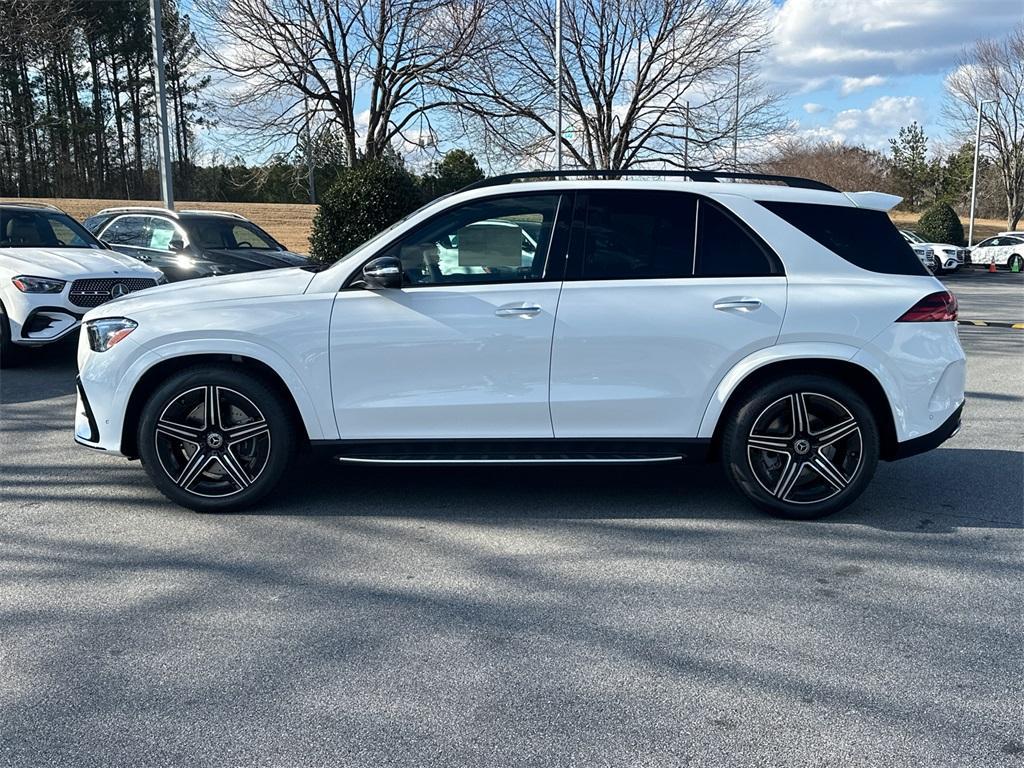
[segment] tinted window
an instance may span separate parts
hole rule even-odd
[[[170,243],[172,239],[181,239],[173,223],[165,219],[154,217],[149,220],[149,231],[147,247],[159,250],[170,251]]]
[[[280,250],[279,246],[256,226],[248,222],[243,222],[225,217],[211,217],[207,218],[189,218],[182,221],[192,240],[205,248],[226,249],[254,248],[268,250]]]
[[[1005,238],[1003,244],[1006,245],[1017,245],[1021,244],[1024,240],[1014,237]]]
[[[703,199],[699,203],[696,275],[702,277],[721,277],[762,276],[782,273],[776,260],[769,252],[726,213],[715,205]]]
[[[73,219],[65,214],[57,212],[17,210],[0,210],[0,247],[16,248],[21,247],[60,247],[91,248],[97,245],[93,237]]]
[[[678,193],[617,190],[593,192],[588,195],[587,223],[583,255],[583,279],[593,280],[610,279],[642,279],[687,277],[692,274],[696,203],[694,196]]]
[[[760,204],[847,261],[863,269],[886,274],[921,275],[929,274],[904,238],[899,233],[885,212],[852,207],[768,201],[763,200]]]
[[[445,213],[425,224],[381,254],[398,257],[402,261],[406,284],[413,285],[502,282],[541,279],[544,275],[544,266],[558,208],[559,195],[537,195],[500,198],[471,203]]]
[[[143,247],[148,247],[149,241],[146,224],[147,217],[141,216],[124,216],[118,218],[102,232],[101,237],[107,242],[113,244]]]
[[[247,247],[261,249],[275,249],[276,245],[263,233],[257,230],[254,226],[240,223],[232,225],[231,232],[231,236],[235,241],[237,247]]]

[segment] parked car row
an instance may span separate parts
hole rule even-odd
[[[945,243],[932,243],[924,241],[920,236],[910,230],[900,230],[901,235],[906,239],[924,266],[928,268],[932,273],[937,274],[956,271],[964,265],[969,256],[969,249]]]
[[[77,329],[85,312],[110,300],[163,283],[202,277],[306,265],[307,258],[289,251],[261,228],[237,214],[212,211],[172,211],[161,208],[129,207],[105,209],[82,224],[55,206],[40,203],[0,202],[0,367],[16,360],[16,349],[42,346],[63,339]]]

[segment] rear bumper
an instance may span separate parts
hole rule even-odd
[[[961,402],[954,412],[949,416],[943,424],[934,431],[909,440],[898,443],[891,460],[896,460],[912,456],[929,451],[937,447],[953,436],[960,430],[963,410],[965,403]]]

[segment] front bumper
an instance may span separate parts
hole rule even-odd
[[[932,432],[897,444],[896,450],[892,457],[895,460],[905,458],[929,451],[937,447],[956,434],[960,430],[965,402],[961,402],[954,412],[950,415],[942,425]]]
[[[106,450],[99,444],[100,436],[98,426],[87,396],[82,385],[80,377],[76,377],[77,402],[76,407],[75,430],[75,441],[82,445],[99,450]]]

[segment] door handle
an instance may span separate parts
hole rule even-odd
[[[495,310],[494,314],[499,317],[530,317],[538,314],[542,312],[542,307],[535,305],[509,305],[500,307]]]
[[[748,297],[730,297],[718,300],[713,305],[714,309],[723,311],[730,310],[737,310],[743,312],[747,312],[755,310],[761,307],[763,303],[760,299]]]

